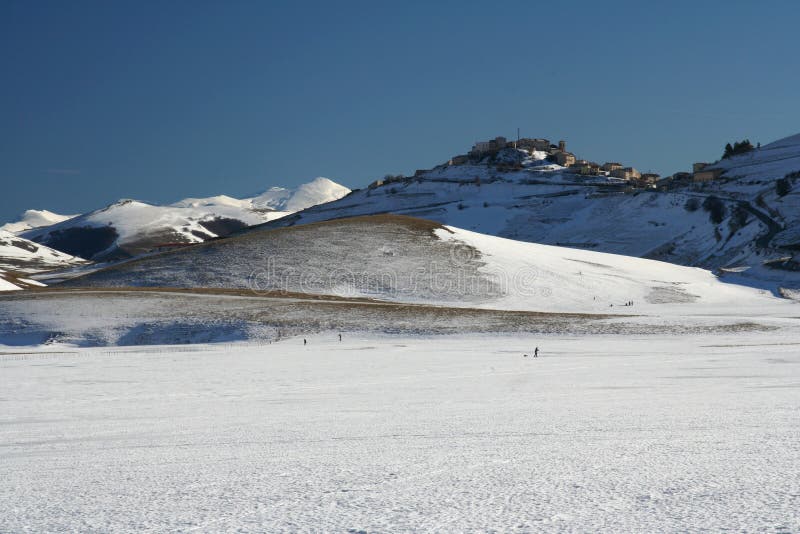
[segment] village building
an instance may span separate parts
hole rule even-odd
[[[602,165],[602,170],[607,172],[611,172],[615,170],[623,168],[623,164],[616,162],[607,162]]]
[[[569,152],[559,151],[555,155],[555,159],[558,164],[562,166],[568,167],[574,164],[576,161],[575,155]]]
[[[640,178],[641,174],[635,168],[631,167],[623,167],[615,170],[611,172],[611,176],[612,176],[626,180],[634,180]]]
[[[469,157],[466,155],[459,155],[452,158],[448,161],[448,165],[463,165],[469,162]]]
[[[660,175],[655,173],[642,173],[640,177],[631,180],[636,186],[646,188],[654,188],[659,181]]]
[[[657,184],[659,189],[666,190],[676,187],[683,186],[692,182],[693,177],[692,173],[686,172],[677,172],[670,176],[665,177],[659,180]]]
[[[572,172],[583,175],[596,175],[600,173],[600,165],[596,163],[581,159],[582,160],[577,160],[571,165],[569,167]]]
[[[717,179],[721,176],[724,171],[723,169],[710,169],[708,170],[703,170],[694,173],[693,178],[693,182],[705,182],[712,181]]]
[[[532,151],[536,151],[549,152],[551,144],[549,140],[540,138],[533,139],[529,138],[520,138],[516,143],[516,147],[522,149]]]
[[[573,172],[577,174],[585,175],[591,173],[591,168],[588,162],[583,161],[577,162],[569,166],[569,169]]]
[[[503,136],[499,136],[494,139],[485,142],[479,141],[474,144],[470,154],[475,155],[480,155],[498,151],[501,149],[506,147],[507,143],[507,139]]]

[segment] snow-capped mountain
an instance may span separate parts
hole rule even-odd
[[[311,207],[340,199],[350,193],[350,189],[324,177],[319,177],[294,189],[279,187],[273,187],[253,197],[238,199],[224,195],[205,198],[187,198],[172,204],[173,207],[190,207],[195,208],[217,206],[235,207],[243,209],[273,211],[287,214]]]
[[[285,216],[295,210],[338,199],[351,191],[325,178],[318,178],[293,190],[281,189],[281,198],[277,199],[274,189],[253,198],[237,199],[223,195],[205,198],[188,198],[167,206],[151,204],[134,200],[121,200],[102,209],[74,217],[52,225],[23,231],[21,236],[75,256],[98,261],[129,258],[140,254],[188,244],[199,243],[209,239],[226,236],[250,226]]]
[[[0,229],[12,233],[18,233],[35,228],[47,226],[61,222],[76,216],[74,215],[63,215],[44,210],[29,209],[25,211],[18,221],[7,223],[1,226]]]
[[[274,187],[251,199],[253,207],[260,208],[266,208],[291,213],[329,202],[337,200],[345,196],[351,192],[351,190],[324,177],[319,177],[311,182],[302,185],[295,189],[289,189]]]
[[[69,267],[86,263],[85,261],[15,235],[0,229],[0,268],[5,274],[6,279],[18,275],[25,275]]]
[[[603,176],[580,176],[571,170],[507,148],[502,156],[521,154],[514,162],[518,167],[511,170],[505,161],[441,165],[410,178],[394,179],[375,183],[340,200],[305,210],[271,223],[266,227],[281,227],[352,216],[385,213],[407,214],[483,233],[525,241],[602,251],[718,270],[732,280],[771,288],[800,286],[800,185],[800,135],[790,137],[711,165],[706,169],[717,169],[721,176],[711,181],[676,184],[659,190],[630,188],[626,183]]]

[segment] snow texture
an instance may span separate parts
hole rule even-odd
[[[57,347],[0,353],[0,532],[106,531],[429,532],[607,532],[799,532],[798,494],[800,353],[795,333],[744,333],[709,336],[591,337],[462,336],[446,338],[337,336],[308,336],[271,344],[79,350]],[[524,357],[539,346],[540,358]]]

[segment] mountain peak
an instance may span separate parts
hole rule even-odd
[[[350,193],[350,189],[324,177],[318,177],[310,182],[301,185],[295,189],[289,189],[281,187],[273,187],[256,196],[252,200],[253,207],[260,208],[267,208],[279,211],[296,212],[317,205],[340,199]]]
[[[62,215],[46,210],[28,209],[23,213],[18,221],[4,224],[0,228],[2,230],[13,233],[17,233],[36,228],[52,225],[74,217],[76,215]]]

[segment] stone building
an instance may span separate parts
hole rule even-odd
[[[576,163],[576,159],[573,153],[560,151],[555,154],[555,159],[558,164],[562,166],[568,167]]]
[[[721,176],[724,171],[723,169],[709,169],[707,170],[703,170],[694,173],[693,178],[693,182],[705,182],[712,181],[717,179]]]
[[[622,168],[616,169],[611,172],[611,176],[612,176],[626,180],[632,180],[640,178],[641,174],[635,168],[631,167],[624,167]]]
[[[523,149],[531,151],[537,151],[548,152],[550,148],[551,144],[548,139],[537,138],[533,139],[529,138],[521,138],[517,143],[517,148]]]
[[[473,155],[480,155],[497,151],[507,146],[507,139],[502,136],[495,137],[495,139],[483,142],[483,141],[476,142],[470,152]]]
[[[602,170],[605,171],[610,172],[619,169],[623,168],[622,164],[617,162],[607,162],[602,165]]]

